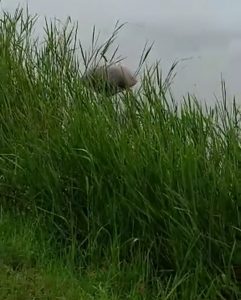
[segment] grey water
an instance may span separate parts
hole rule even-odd
[[[69,15],[73,21],[79,21],[79,37],[87,48],[90,43],[93,25],[101,32],[101,38],[105,39],[110,36],[117,20],[121,23],[127,23],[121,31],[116,43],[119,44],[119,54],[126,58],[125,63],[131,70],[136,70],[144,46],[146,41],[155,42],[147,63],[151,64],[159,60],[164,73],[168,71],[174,61],[184,59],[177,67],[177,74],[172,88],[175,98],[181,99],[187,92],[195,94],[201,101],[205,101],[211,104],[215,101],[215,95],[219,96],[221,90],[220,85],[221,73],[226,83],[229,97],[235,96],[240,100],[241,87],[241,0],[235,0],[181,0],[124,0],[120,1],[108,0],[3,0],[0,4],[2,9],[13,12],[19,4],[24,7],[28,2],[28,7],[31,14],[38,14],[40,19],[38,25],[40,30],[45,16],[50,19],[57,18],[64,21]]]

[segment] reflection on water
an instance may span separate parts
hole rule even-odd
[[[160,60],[164,71],[168,70],[175,59],[192,58],[180,63],[174,87],[174,94],[179,98],[187,92],[195,92],[198,96],[214,101],[213,93],[220,93],[220,78],[222,73],[231,94],[236,94],[238,99],[241,91],[241,0],[228,1],[224,0],[149,0],[124,0],[120,1],[106,0],[40,0],[28,1],[31,13],[36,13],[41,17],[39,25],[43,24],[43,17],[54,17],[64,20],[68,16],[79,22],[79,34],[85,46],[89,43],[93,25],[97,26],[104,39],[110,35],[117,20],[128,23],[119,35],[120,55],[127,57],[126,64],[135,71],[144,45],[147,40],[155,42],[149,61],[150,63]],[[0,4],[3,8],[11,11],[16,8],[17,4],[26,4],[25,0],[5,0]]]

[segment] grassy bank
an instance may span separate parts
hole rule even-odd
[[[65,27],[61,32],[52,24],[46,24],[44,43],[33,39],[34,20],[18,11],[13,17],[3,13],[0,28],[0,173],[1,228],[0,259],[2,265],[0,277],[0,299],[7,299],[84,299],[196,299],[241,299],[239,284],[233,275],[233,267],[236,266],[236,278],[241,265],[240,246],[240,206],[241,184],[240,112],[234,103],[228,110],[224,83],[222,101],[213,108],[203,109],[192,96],[177,108],[167,97],[168,80],[163,80],[158,66],[148,71],[142,82],[140,90],[134,93],[127,92],[111,100],[103,93],[97,96],[84,86],[80,79],[79,67],[102,55],[107,55],[113,39],[108,40],[101,48],[96,47],[89,56],[82,51],[82,60],[77,59],[78,44],[74,28]],[[125,108],[118,112],[115,106],[120,97]]]

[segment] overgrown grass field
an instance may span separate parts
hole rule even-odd
[[[77,38],[77,27],[64,26],[60,30],[55,23],[46,23],[44,39],[40,41],[34,39],[32,31],[35,27],[35,19],[19,10],[12,16],[2,11],[0,26],[0,228],[0,299],[177,299],[241,299],[241,216],[240,212],[241,196],[241,177],[240,112],[235,101],[228,107],[224,82],[222,86],[223,100],[211,108],[203,106],[192,96],[177,106],[168,91],[172,68],[165,81],[158,65],[145,70],[140,87],[136,92],[127,91],[115,97],[107,97],[104,92],[97,95],[82,84],[80,69],[99,59],[115,56],[108,52],[120,27],[116,28],[113,36],[101,46],[97,46],[95,28],[92,39],[92,52],[85,52]],[[141,58],[143,64],[150,49]],[[120,100],[123,109],[116,109]]]

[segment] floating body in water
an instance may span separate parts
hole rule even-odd
[[[121,91],[129,89],[134,86],[137,82],[135,75],[131,73],[131,71],[126,67],[119,64],[114,65],[99,66],[87,72],[82,78],[87,86],[91,88],[96,92],[100,93],[103,92],[110,96],[117,94]]]

